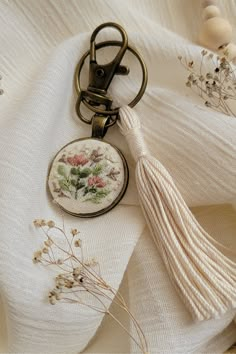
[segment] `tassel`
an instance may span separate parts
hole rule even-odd
[[[224,255],[219,249],[225,248],[214,240],[199,224],[184,201],[173,180],[163,165],[156,159],[150,155],[143,139],[139,118],[131,108],[125,106],[120,109],[118,124],[121,132],[126,138],[133,157],[136,161],[136,181],[141,207],[154,240],[160,252],[169,275],[178,292],[195,320],[206,320],[212,318],[218,318],[236,305],[236,264]]]

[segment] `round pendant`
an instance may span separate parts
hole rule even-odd
[[[126,161],[122,153],[115,147],[109,143],[99,139],[93,138],[83,138],[71,142],[62,148],[57,154],[53,160],[49,171],[48,180],[48,187],[54,201],[65,211],[73,215],[81,217],[94,217],[105,213],[113,208],[122,198],[126,190],[128,183],[128,169]]]

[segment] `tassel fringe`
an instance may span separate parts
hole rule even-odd
[[[155,157],[150,156],[142,135],[140,121],[135,112],[130,107],[122,107],[120,111],[120,119],[118,124],[122,133],[126,138],[133,156],[137,163],[136,170],[136,181],[141,207],[154,240],[160,252],[170,277],[181,297],[195,319],[200,321],[219,317],[236,306],[236,265],[219,250],[225,248],[215,241],[199,224],[184,201],[172,178],[163,165]]]

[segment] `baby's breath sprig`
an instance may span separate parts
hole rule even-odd
[[[222,58],[204,49],[201,52],[201,60],[199,64],[191,60],[190,61],[180,55],[178,58],[180,62],[189,73],[187,78],[186,85],[188,87],[195,93],[204,100],[205,106],[230,116],[236,117],[236,110],[232,109],[232,104],[236,99],[236,82],[235,67],[227,60],[227,52]]]
[[[137,345],[143,354],[149,354],[147,340],[139,324],[129,309],[121,293],[108,284],[102,277],[98,261],[94,258],[84,259],[83,247],[83,243],[79,236],[80,232],[76,229],[71,229],[68,236],[63,223],[63,227],[57,226],[55,222],[51,220],[47,221],[43,219],[37,219],[33,221],[34,226],[41,230],[44,238],[44,242],[41,248],[34,253],[33,262],[38,263],[44,266],[54,266],[59,271],[55,278],[55,287],[49,291],[48,298],[50,304],[55,305],[59,302],[74,303],[78,303],[103,314],[108,315],[122,327],[122,328]],[[127,313],[135,329],[135,335],[131,334],[129,329],[119,320],[115,316],[110,309],[111,302]]]

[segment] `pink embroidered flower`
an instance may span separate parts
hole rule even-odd
[[[99,188],[103,188],[106,184],[106,183],[103,179],[98,176],[92,176],[94,177],[90,177],[88,180],[88,185],[91,186],[95,186]]]
[[[79,154],[81,155],[74,155],[73,157],[69,157],[67,158],[67,162],[73,166],[84,165],[89,161],[83,154]]]

